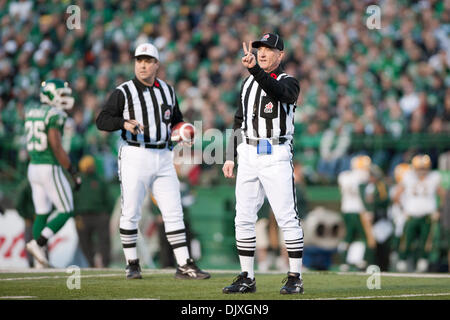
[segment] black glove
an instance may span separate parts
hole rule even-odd
[[[82,180],[76,168],[71,165],[70,166],[68,169],[68,171],[70,174],[74,183],[74,191],[78,191],[79,190],[81,186]]]

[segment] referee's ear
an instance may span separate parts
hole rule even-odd
[[[284,59],[285,55],[285,51],[278,51],[280,52],[279,59],[279,66],[281,63]]]

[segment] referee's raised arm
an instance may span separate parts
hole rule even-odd
[[[298,80],[293,77],[287,77],[279,81],[275,79],[268,73],[263,70],[258,64],[253,67],[247,70],[253,75],[255,79],[264,91],[270,96],[274,98],[279,101],[289,103],[295,103],[297,100],[300,92],[300,88]]]
[[[290,103],[295,103],[299,95],[300,89],[298,80],[292,77],[288,77],[278,80],[274,71],[279,70],[281,62],[284,57],[284,45],[277,35],[272,35],[270,34],[259,41],[250,42],[248,48],[243,42],[243,48],[245,56],[242,59],[242,63],[248,70],[255,80],[266,93],[268,95],[281,102]],[[253,47],[258,48],[258,57],[257,59],[251,51]],[[270,50],[276,50],[276,55],[270,55],[267,54]]]

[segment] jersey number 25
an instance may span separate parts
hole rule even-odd
[[[45,125],[43,121],[25,121],[25,128],[27,136],[27,151],[43,151],[47,149],[47,136],[45,132]]]

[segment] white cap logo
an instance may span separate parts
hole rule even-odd
[[[150,56],[156,58],[158,61],[159,59],[159,54],[157,49],[153,44],[147,43],[143,43],[138,46],[135,51],[135,57],[143,55]]]

